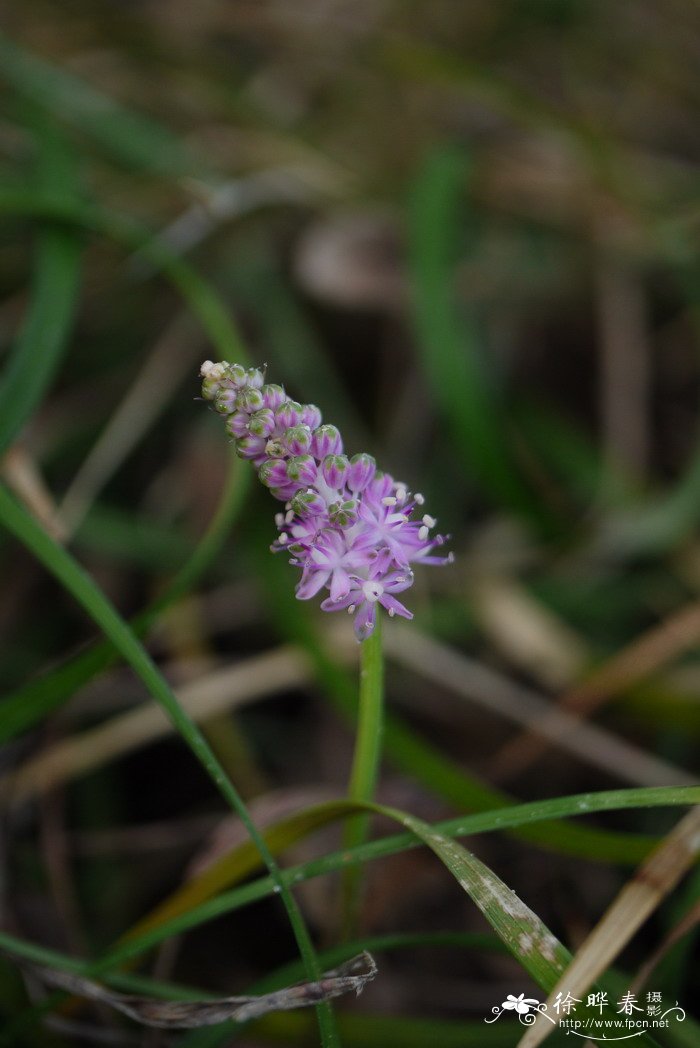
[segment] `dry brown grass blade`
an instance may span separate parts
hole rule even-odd
[[[542,721],[533,726],[538,736],[529,731],[513,739],[498,752],[494,764],[494,776],[500,780],[523,771],[542,755],[552,741],[557,741],[556,720],[565,712],[569,717],[570,730],[582,731],[578,719],[589,715],[611,698],[649,676],[700,642],[700,603],[693,601],[658,625],[646,631],[609,660],[585,681],[564,694],[553,711]]]
[[[514,722],[541,733],[561,749],[634,785],[696,785],[697,779],[686,772],[596,726],[580,722],[566,711],[555,709],[540,695],[417,630],[402,623],[399,627],[388,624],[384,636],[387,655],[421,675],[440,684],[466,700],[476,703]]]
[[[594,982],[612,963],[648,917],[671,891],[700,854],[700,807],[696,807],[687,814],[642,864],[586,939],[550,994],[546,1006],[550,1015],[557,993],[567,993],[581,999]],[[544,1041],[553,1028],[538,1019],[519,1042],[518,1048],[535,1048]]]
[[[119,993],[80,975],[23,961],[22,965],[48,985],[88,999],[106,1004],[145,1026],[166,1029],[188,1029],[204,1027],[227,1021],[246,1022],[271,1012],[306,1007],[353,991],[358,995],[377,974],[377,967],[370,953],[363,952],[313,982],[302,982],[264,995],[227,997],[213,1000],[185,1001],[169,1001]]]
[[[62,501],[59,511],[60,521],[66,533],[73,534],[84,518],[97,495],[144,435],[167,404],[172,393],[201,353],[200,338],[189,315],[183,313],[170,323],[155,344],[133,383],[122,400],[76,474]]]
[[[65,542],[67,535],[66,531],[59,519],[55,502],[46,484],[36,461],[27,448],[20,443],[15,443],[6,453],[0,461],[0,472],[7,483],[27,508],[37,519],[51,536],[59,542]]]
[[[547,688],[558,691],[568,686],[577,679],[590,660],[588,646],[574,630],[529,593],[518,580],[503,573],[491,572],[487,574],[478,574],[471,584],[471,600],[480,627],[491,642],[515,666],[524,670]]]
[[[171,732],[172,726],[161,708],[152,701],[143,706],[111,718],[98,726],[61,741],[0,780],[0,805],[16,804],[27,800],[39,793],[97,767],[106,762],[149,743]],[[311,678],[311,671],[303,654],[296,649],[281,647],[265,654],[250,658],[232,667],[215,671],[179,689],[177,693],[181,705],[198,724],[218,714],[271,694],[306,683]]]
[[[597,294],[600,358],[600,404],[603,433],[603,443],[608,475],[614,475],[622,469],[638,480],[645,475],[649,457],[650,437],[650,391],[652,350],[650,343],[647,300],[641,281],[630,270],[611,258],[602,258],[597,271]]]

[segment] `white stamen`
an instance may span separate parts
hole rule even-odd
[[[423,523],[429,528],[433,528],[436,524],[436,519],[426,514],[422,517]]]
[[[389,608],[388,611],[389,617],[392,617],[392,619],[395,615],[395,609],[393,608]]]
[[[290,524],[294,520],[295,516],[294,511],[290,510],[283,519],[285,523]]]
[[[370,580],[363,583],[362,588],[365,598],[371,603],[377,602],[384,592],[384,587],[382,583]]]
[[[427,526],[424,525],[420,527],[418,533],[418,537],[420,541],[425,542],[428,538],[429,534],[429,530]]]
[[[285,516],[281,513],[276,513],[275,516],[275,523],[278,527],[282,527],[285,521]]]
[[[279,536],[279,542],[283,545],[287,543],[288,539],[288,535],[284,532],[282,532]]]
[[[397,501],[396,497],[390,496],[386,496],[388,497],[383,497],[381,501],[383,505],[388,506],[392,506],[396,505]]]
[[[356,609],[356,605],[352,604],[350,604],[347,609],[348,614],[352,615],[355,611]]]
[[[399,484],[396,488],[396,497],[399,502],[404,502],[407,497],[407,488],[403,485]]]
[[[413,497],[416,504],[422,506],[425,500],[423,495],[420,493],[415,493]]]
[[[289,511],[290,509],[291,511],[291,502],[287,502],[286,504],[285,502],[285,510]]]

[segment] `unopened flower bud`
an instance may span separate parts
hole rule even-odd
[[[261,466],[258,472],[259,478],[264,485],[270,488],[278,488],[284,485],[288,482],[286,463],[280,459],[266,460]]]
[[[233,364],[228,366],[227,371],[227,376],[238,389],[243,388],[247,383],[247,375],[246,370],[241,364]]]
[[[376,462],[372,456],[364,453],[360,453],[353,456],[350,461],[349,468],[346,479],[347,486],[355,493],[363,491],[374,477],[376,470]]]
[[[309,427],[312,431],[316,429],[320,426],[322,419],[322,415],[319,408],[312,404],[306,404],[302,406],[302,422]]]
[[[255,412],[263,408],[263,398],[259,389],[250,387],[246,387],[239,392],[237,400],[237,406],[239,410],[251,413]]]
[[[285,430],[300,424],[302,415],[302,406],[296,402],[289,400],[279,406],[275,412],[277,426],[281,429]]]
[[[265,442],[264,438],[248,435],[236,441],[236,452],[238,456],[244,459],[254,459],[261,455],[264,455],[265,446]]]
[[[248,435],[248,428],[250,417],[243,412],[237,412],[229,416],[226,422],[226,429],[230,436],[240,439]]]
[[[314,433],[311,448],[311,452],[317,459],[322,460],[328,455],[337,455],[342,453],[343,449],[342,439],[339,430],[333,425],[326,424],[319,427]]]
[[[337,502],[328,507],[328,512],[331,523],[342,528],[348,527],[357,521],[357,503],[353,500],[348,500],[344,502]]]
[[[246,383],[249,388],[259,389],[263,386],[264,380],[264,375],[259,369],[253,368],[249,368],[245,374]]]
[[[326,504],[324,499],[313,489],[302,491],[298,491],[291,500],[291,507],[294,513],[300,516],[317,516],[326,512]]]
[[[268,440],[265,446],[265,453],[271,458],[283,458],[287,456],[287,451],[282,442],[276,438]]]
[[[250,416],[249,427],[250,433],[262,437],[269,437],[273,431],[275,424],[274,412],[268,408],[263,408]]]
[[[238,392],[235,388],[230,387],[220,386],[214,398],[214,405],[217,412],[226,415],[230,415],[235,411]]]
[[[308,451],[311,445],[312,437],[309,427],[304,425],[296,425],[286,430],[282,439],[285,446],[291,455],[303,455]]]
[[[345,482],[349,466],[349,462],[346,456],[342,455],[328,455],[323,459],[321,470],[323,478],[328,485],[334,489],[341,487]]]
[[[300,483],[306,486],[314,483],[317,476],[318,468],[315,459],[310,455],[305,454],[295,456],[289,459],[286,464],[287,477],[291,481]]]
[[[285,402],[286,398],[285,390],[282,386],[273,384],[266,384],[261,387],[261,393],[263,397],[264,406],[274,411]]]
[[[226,377],[229,367],[228,363],[224,361],[216,363],[208,360],[201,365],[200,372],[203,380],[202,385],[202,396],[208,400],[214,400],[222,387],[222,382]]]

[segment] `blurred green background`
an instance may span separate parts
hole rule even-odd
[[[294,570],[268,552],[276,506],[233,459],[218,418],[198,401],[198,367],[204,358],[251,362],[341,427],[350,453],[365,450],[424,497],[456,555],[454,567],[422,572],[412,593],[416,624],[388,635],[388,699],[413,736],[391,735],[380,797],[432,820],[503,803],[502,789],[523,800],[629,786],[685,785],[696,779],[700,700],[698,336],[700,297],[700,8],[677,0],[476,0],[422,4],[376,0],[105,2],[4,4],[0,50],[0,470],[3,482],[131,620],[148,608],[149,649],[173,685],[194,690],[223,667],[247,666],[251,676],[219,685],[219,704],[204,726],[215,751],[262,822],[343,792],[350,760],[353,646],[350,625],[293,600]],[[6,929],[81,956],[96,955],[180,882],[189,864],[217,850],[218,800],[197,763],[174,738],[109,729],[146,698],[141,682],[96,641],[96,625],[5,529],[0,536],[0,712]],[[580,942],[645,849],[639,834],[662,834],[673,824],[669,813],[630,813],[589,820],[591,840],[487,838],[476,848],[572,948]],[[355,1006],[357,1015],[433,1017],[432,1032],[358,1023],[346,1043],[516,1043],[480,1021],[500,994],[527,988],[515,963],[491,952],[426,944],[385,957],[382,980]],[[268,899],[162,949],[152,973],[233,994],[294,954],[287,927]],[[484,930],[432,858],[411,852],[371,867],[365,934]],[[569,733],[562,744],[523,741],[521,724],[559,696],[590,715],[600,735]],[[697,902],[697,876],[622,957],[634,972]],[[665,955],[656,981],[687,1004],[694,977],[691,933]],[[322,946],[334,942],[333,892],[313,881],[302,902]],[[270,1024],[257,1043],[313,1043],[313,1028],[294,1016]],[[27,1003],[7,964],[0,1012],[18,1015]],[[40,758],[68,743],[58,775],[45,782]],[[291,857],[304,862],[314,854],[305,841]],[[330,830],[319,852],[338,848]],[[221,830],[230,848],[239,829]]]

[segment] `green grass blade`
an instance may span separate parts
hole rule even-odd
[[[181,887],[138,922],[111,956],[112,964],[134,955],[166,938],[195,926],[202,920],[210,919],[264,897],[273,890],[272,882],[266,879],[233,891],[226,890],[250,875],[260,866],[259,856],[251,842],[244,842],[222,857],[204,872]],[[523,804],[443,821],[431,828],[445,838],[464,837],[486,832],[505,831],[509,828],[597,812],[695,804],[700,798],[700,787],[632,789],[583,794]],[[345,848],[288,870],[284,874],[293,884],[418,847],[419,842],[412,832],[387,836],[349,849]],[[305,809],[276,823],[264,831],[268,847],[276,854],[328,824],[351,816],[358,811],[375,810],[346,800],[336,800]],[[647,853],[656,842],[655,837],[643,841]]]
[[[435,400],[443,413],[459,449],[481,487],[499,502],[541,527],[548,513],[537,501],[522,477],[508,441],[508,420],[492,376],[488,376],[473,317],[458,314],[454,298],[454,273],[459,221],[468,169],[468,159],[462,150],[442,148],[430,156],[416,178],[409,204],[409,257],[413,291],[412,313],[422,365]]]
[[[7,695],[0,703],[0,743],[6,742],[35,725],[48,713],[56,709],[95,676],[109,667],[118,657],[117,649],[108,641],[97,641],[90,647],[54,670]],[[189,591],[213,562],[224,544],[243,505],[250,481],[250,472],[232,453],[229,469],[218,507],[205,533],[193,552],[159,597],[129,624],[133,632],[141,637],[147,634],[165,609]]]
[[[0,189],[0,213],[10,216],[60,222],[86,230],[112,240],[133,252],[138,251],[177,288],[208,335],[220,358],[248,362],[247,349],[214,288],[188,263],[168,249],[166,245],[154,238],[154,234],[132,218],[93,206],[79,205],[62,195],[31,192],[21,189]]]
[[[256,844],[282,899],[310,980],[319,979],[320,971],[314,949],[300,911],[271,853],[252,820],[242,799],[226,775],[203,735],[181,707],[168,684],[134,634],[92,580],[63,548],[59,546],[17,502],[0,485],[0,522],[25,545],[86,611],[112,642],[162,707],[193,754],[202,765],[225,800],[238,815],[251,838]],[[317,1006],[320,1031],[324,1048],[339,1044],[330,1005],[325,1002]]]
[[[268,610],[281,635],[298,644],[307,652],[327,696],[345,720],[354,726],[356,715],[356,689],[354,679],[335,662],[321,641],[317,625],[318,615],[298,602],[285,578],[290,570],[281,560],[261,551],[257,541],[250,548],[250,556],[254,563],[256,574],[270,595]],[[385,721],[385,752],[392,763],[424,786],[462,811],[471,809],[481,811],[511,805],[515,800],[506,793],[489,786],[448,759],[434,746],[423,739],[398,716],[387,714]],[[513,831],[513,835],[546,849],[596,860],[619,862],[638,861],[647,853],[646,843],[616,832],[559,823],[549,826],[528,825]]]
[[[205,165],[183,148],[181,140],[156,121],[131,112],[78,78],[23,49],[4,35],[0,35],[0,76],[17,94],[49,112],[57,119],[66,122],[91,139],[109,155],[124,165],[172,179],[206,172]]]
[[[40,402],[56,371],[68,343],[76,311],[80,278],[81,245],[75,231],[48,222],[37,233],[36,260],[27,314],[0,381],[0,456],[17,436]],[[55,189],[74,195],[72,164],[63,143],[53,129],[41,127],[37,135],[39,147],[38,176],[46,192]]]

